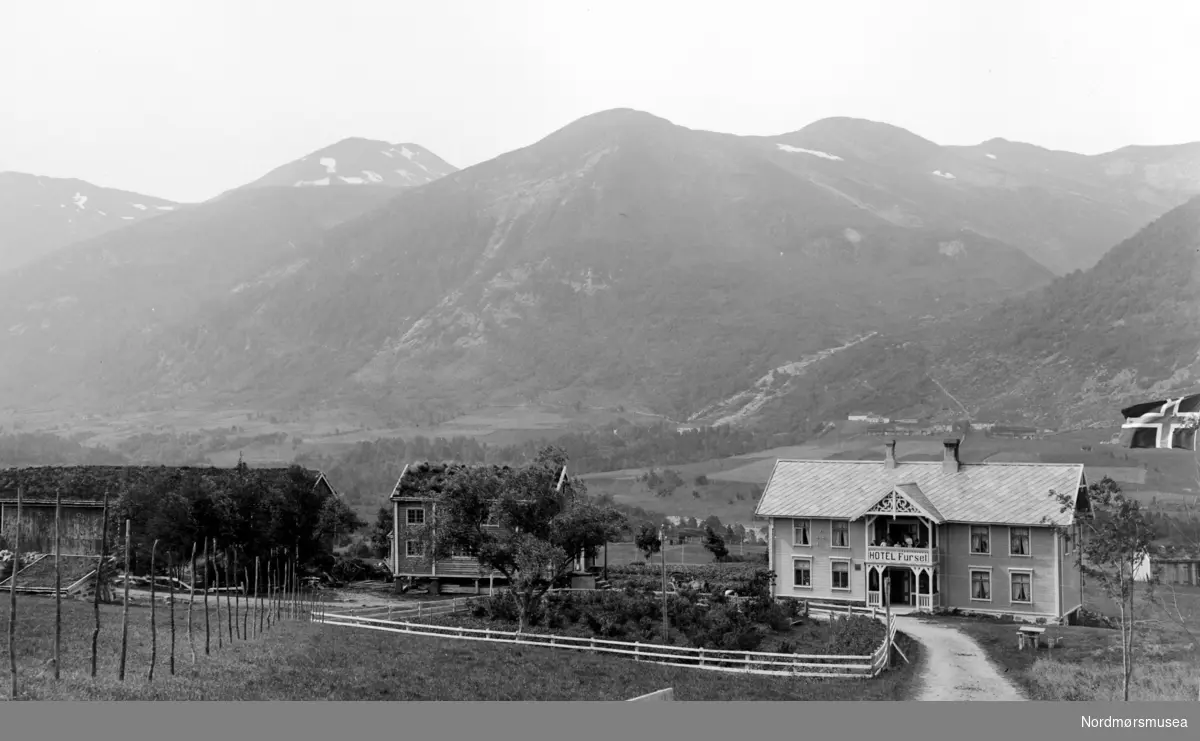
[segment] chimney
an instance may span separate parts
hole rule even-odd
[[[959,451],[960,440],[956,438],[952,439],[944,439],[943,444],[944,448],[943,473],[951,474],[956,473],[960,470]]]
[[[895,454],[896,440],[892,440],[885,443],[885,460],[884,462],[885,468],[894,469],[897,463],[896,461]]]

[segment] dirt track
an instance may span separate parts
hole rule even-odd
[[[992,664],[981,647],[971,638],[953,627],[924,621],[916,617],[899,617],[897,621],[897,629],[921,642],[924,650],[923,666],[920,678],[921,687],[915,699],[923,701],[975,701],[1018,701],[1026,699],[1019,689]]]

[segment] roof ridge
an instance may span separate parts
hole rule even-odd
[[[960,466],[1018,466],[1041,467],[1069,467],[1084,466],[1087,464],[1079,463],[1022,462],[1004,461],[982,461],[974,462],[960,461]],[[883,459],[869,460],[803,459],[782,459],[777,459],[777,463],[812,463],[845,464],[866,464],[879,465],[883,463]],[[942,464],[942,459],[926,461],[896,459],[897,464],[919,465],[923,464],[930,465],[938,465]]]

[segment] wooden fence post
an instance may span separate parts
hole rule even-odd
[[[61,488],[56,488],[55,523],[55,623],[53,661],[54,665],[54,678],[56,682],[60,680],[61,650],[61,626],[62,622],[61,607],[62,584],[61,577]]]
[[[131,526],[130,519],[126,518],[125,523],[125,560],[124,583],[124,602],[122,620],[122,635],[119,668],[118,675],[119,681],[124,681],[125,675],[128,639],[128,624],[131,550],[131,543],[130,538]]]
[[[156,597],[156,552],[158,540],[156,538],[152,544],[152,548],[150,560],[150,596],[151,618],[151,654],[147,680],[152,683],[157,655]]]
[[[172,676],[175,674],[175,653],[176,635],[175,612],[175,580],[173,556],[173,550],[168,550],[169,597],[170,635],[169,672]]]
[[[261,601],[261,595],[259,585],[260,559],[257,555],[255,561],[254,593],[255,597],[255,613],[254,617],[256,628],[256,637],[261,636],[263,628],[262,622]]]
[[[10,668],[10,698],[15,701],[18,691],[18,680],[16,654],[17,601],[16,596],[17,575],[20,568],[20,535],[22,511],[22,487],[18,482],[17,501],[17,514],[12,557],[12,569],[10,579],[10,610],[8,628],[8,645]]]
[[[245,640],[242,634],[240,614],[241,610],[240,587],[238,583],[239,579],[238,562],[237,558],[238,548],[234,547],[232,557],[233,579],[231,585],[234,589],[233,595],[234,605],[232,614],[234,635],[240,640]]]
[[[231,598],[230,591],[233,587],[233,582],[230,577],[231,560],[228,550],[225,553],[224,565],[225,567],[225,596],[226,618],[226,626],[228,631],[228,635],[231,646],[234,641],[233,623],[234,619],[233,609],[231,606]]]
[[[195,664],[196,657],[193,630],[193,615],[195,598],[196,570],[196,544],[193,540],[193,547],[191,553],[190,590],[187,616],[188,624],[188,638],[191,660],[191,664]]]
[[[220,577],[220,568],[215,563],[213,566],[213,575],[216,593],[215,596],[216,620],[216,633],[218,640],[218,649],[223,649],[223,629],[221,613],[220,586],[221,582]],[[218,558],[219,549],[217,540],[214,537],[212,550],[214,559]]]
[[[209,591],[209,583],[208,585],[210,563],[208,555],[209,553],[209,540],[206,535],[204,542],[204,554],[205,572],[203,586],[203,604],[204,610],[205,642],[204,651],[206,656],[210,655],[210,621],[208,597]]]
[[[101,555],[97,565],[93,604],[94,622],[91,651],[91,677],[95,678],[97,674],[97,658],[98,638],[100,630],[100,611],[99,607],[103,585],[103,569],[107,560],[108,524],[108,490],[106,487],[103,497],[101,546]]]
[[[250,580],[248,567],[243,567],[245,589],[243,605],[242,622],[242,634],[243,640],[249,640],[248,626],[248,622],[250,615],[250,603],[249,596]]]

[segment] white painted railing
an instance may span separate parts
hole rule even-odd
[[[603,639],[413,623],[407,620],[389,620],[350,614],[318,611],[313,616],[314,621],[337,626],[362,628],[386,632],[532,646],[571,649],[628,656],[636,660],[672,666],[690,667],[719,671],[779,676],[868,678],[876,676],[886,667],[887,657],[895,635],[894,617],[879,647],[869,655],[817,655],[708,649]],[[447,609],[440,614],[450,614]]]

